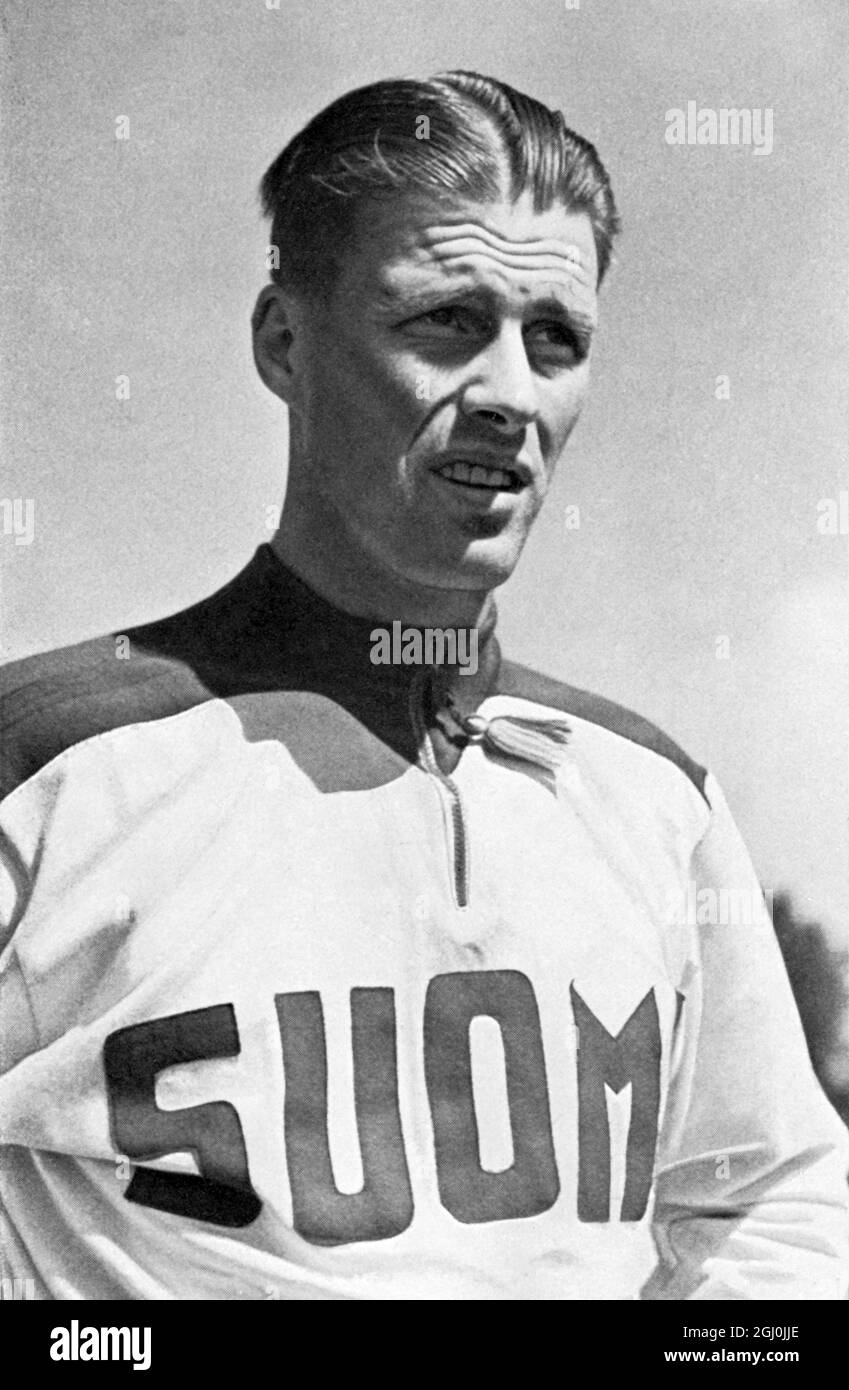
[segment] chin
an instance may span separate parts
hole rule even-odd
[[[521,552],[521,546],[503,541],[488,540],[474,542],[468,547],[463,556],[446,565],[439,573],[439,587],[448,587],[471,590],[490,590],[506,582],[512,574],[518,562]]]

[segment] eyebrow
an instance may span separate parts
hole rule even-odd
[[[574,306],[567,305],[555,296],[548,295],[535,302],[535,310],[541,314],[550,314],[555,317],[561,317],[580,333],[584,334],[587,338],[591,337],[597,326],[597,320],[594,314],[587,313]]]
[[[496,296],[487,286],[453,287],[447,284],[409,290],[390,284],[381,284],[378,289],[379,299],[384,306],[395,311],[402,310],[412,316],[437,306],[463,305],[486,301],[491,305]],[[568,304],[549,292],[539,299],[533,301],[534,313],[549,314],[564,321],[586,342],[591,338],[597,326],[595,315]]]

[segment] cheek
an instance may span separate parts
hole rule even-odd
[[[543,455],[554,463],[565,445],[580,415],[588,395],[589,383],[588,365],[583,365],[579,370],[571,374],[565,383],[559,383],[544,403],[538,428]]]
[[[408,359],[397,358],[349,340],[338,344],[329,363],[322,369],[325,385],[322,393],[325,410],[328,399],[335,401],[335,415],[344,417],[347,429],[356,434],[361,429],[378,430],[381,436],[388,436],[402,444],[428,411],[430,395],[424,366]]]

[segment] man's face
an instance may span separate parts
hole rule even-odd
[[[322,494],[322,507],[370,561],[408,583],[443,589],[487,589],[504,581],[513,570],[589,389],[589,346],[596,319],[597,258],[589,218],[557,207],[539,214],[526,193],[516,202],[479,203],[412,196],[375,208],[362,216],[354,249],[346,258],[328,304],[305,314],[296,334],[291,405],[311,488]]]

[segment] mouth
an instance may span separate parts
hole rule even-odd
[[[519,493],[531,482],[530,470],[519,464],[502,465],[476,460],[453,459],[434,469],[436,475],[455,485],[481,493]]]

